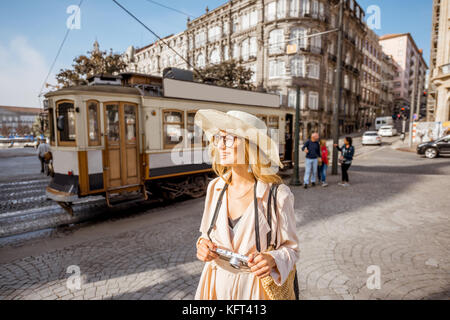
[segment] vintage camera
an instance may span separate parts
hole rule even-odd
[[[214,252],[218,254],[220,258],[229,261],[229,263],[233,268],[238,269],[244,269],[249,268],[247,264],[248,262],[248,257],[243,255],[222,249],[217,248]]]

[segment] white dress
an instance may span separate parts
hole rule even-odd
[[[221,259],[217,259],[205,263],[194,299],[245,300],[269,299],[262,286],[259,278],[249,271],[233,269],[228,262]],[[286,184],[282,184],[278,187],[277,200],[277,213],[272,214],[273,226],[277,226],[277,237],[280,245],[276,250],[270,251],[277,265],[277,271],[272,271],[271,274],[277,284],[281,285],[287,278],[299,256],[298,239],[296,232],[296,225],[294,211],[294,195]],[[229,227],[226,201],[222,201],[215,226],[210,235],[211,239],[220,248],[246,255],[256,252],[254,224],[254,204],[252,200],[233,230]],[[201,238],[209,239],[207,234],[219,195],[225,184],[223,179],[217,177],[209,183],[206,198],[203,216],[200,228]],[[259,214],[260,240],[262,251],[267,248],[267,234],[270,229],[266,218],[268,194],[271,185],[258,180],[256,192]],[[275,239],[275,229],[272,233],[272,239]],[[226,190],[223,196],[226,200]]]

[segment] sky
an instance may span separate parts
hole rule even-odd
[[[41,107],[38,96],[67,30],[66,22],[73,13],[67,12],[70,6],[79,4],[80,0],[16,0],[14,1],[0,1],[0,105],[32,107]],[[155,37],[129,16],[110,0],[82,0],[80,11],[79,29],[71,29],[47,82],[56,85],[55,76],[61,69],[70,68],[75,57],[92,49],[92,44],[96,40],[100,43],[100,49],[122,53],[130,46],[142,47],[154,41]],[[373,30],[379,35],[410,32],[419,48],[423,48],[425,61],[429,63],[430,49],[432,8],[432,0],[358,0],[359,5],[365,10],[374,5],[380,8],[381,19],[380,29]],[[149,0],[117,0],[161,37],[180,32],[185,30],[187,16],[154,4]],[[154,0],[197,18],[205,12],[205,8],[213,9],[225,3],[227,0]]]

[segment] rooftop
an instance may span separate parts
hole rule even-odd
[[[39,108],[24,107],[10,106],[0,106],[0,110],[6,110],[11,112],[24,113],[31,113],[35,114],[39,113],[43,111],[43,109]]]

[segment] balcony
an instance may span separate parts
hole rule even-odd
[[[337,59],[336,55],[332,54],[333,53],[328,53],[328,55],[329,59],[335,62],[337,61]]]
[[[311,53],[319,54],[323,54],[323,51],[321,47],[313,46],[311,44],[310,49]]]

